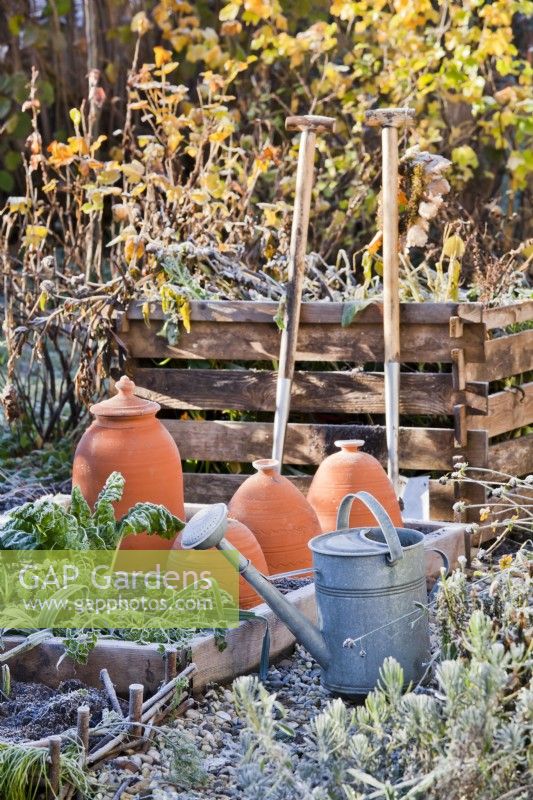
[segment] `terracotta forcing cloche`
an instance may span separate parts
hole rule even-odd
[[[245,480],[234,495],[229,505],[229,515],[247,526],[255,536],[264,554],[271,575],[282,572],[310,567],[312,559],[308,543],[310,539],[321,532],[319,520],[304,496],[288,479],[280,474],[278,461],[274,459],[262,459],[252,462],[257,473]]]
[[[375,497],[387,512],[396,528],[402,526],[401,510],[391,482],[381,464],[372,455],[359,451],[364,444],[364,440],[341,440],[334,443],[341,450],[329,456],[320,464],[313,478],[308,494],[307,499],[316,512],[323,532],[330,532],[336,530],[336,516],[340,503],[345,495],[362,491],[367,491]],[[354,503],[350,515],[350,527],[376,526],[376,522],[372,513],[361,503]]]
[[[185,520],[182,469],[179,451],[173,439],[155,415],[160,409],[159,403],[135,396],[135,384],[125,375],[116,383],[117,395],[91,406],[91,412],[96,418],[82,437],[75,452],[73,467],[73,484],[78,486],[92,508],[110,472],[117,471],[123,475],[125,482],[123,498],[114,505],[117,519],[138,502],[150,502],[165,506],[173,515]],[[121,544],[121,549],[170,549],[173,543],[155,535],[140,534],[126,537]]]

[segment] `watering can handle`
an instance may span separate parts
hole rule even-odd
[[[340,503],[337,515],[337,522],[336,526],[337,530],[349,528],[349,519],[352,505],[354,500],[358,500],[364,504],[373,514],[383,533],[390,552],[388,562],[391,567],[403,558],[403,550],[396,530],[389,516],[383,507],[372,495],[364,491],[360,492],[346,495]]]

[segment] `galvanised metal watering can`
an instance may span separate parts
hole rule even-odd
[[[337,530],[314,537],[309,543],[313,558],[319,628],[315,626],[287,601],[274,585],[240,554],[238,568],[241,573],[322,667],[322,683],[330,692],[347,695],[364,695],[376,687],[383,659],[393,656],[403,667],[406,684],[420,680],[424,675],[430,655],[423,534],[413,529],[395,528],[385,510],[371,494],[362,491],[345,496],[338,509]],[[223,537],[227,526],[227,507],[222,503],[203,508],[191,519],[182,532],[182,548],[235,550]],[[363,502],[373,513],[380,527],[349,529],[350,512],[353,501]]]

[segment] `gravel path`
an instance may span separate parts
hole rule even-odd
[[[162,729],[163,733],[146,755],[130,755],[109,761],[95,774],[103,787],[96,795],[96,800],[226,800],[243,797],[237,785],[236,769],[239,761],[239,735],[243,725],[234,711],[229,687],[216,686],[207,691],[185,715]],[[309,722],[327,703],[331,696],[320,686],[320,670],[303,649],[298,646],[293,656],[282,660],[270,668],[266,685],[288,709],[288,715],[284,722],[296,732],[291,742],[296,753],[302,747],[309,728]],[[167,742],[168,737],[175,737],[179,742],[184,737],[201,756],[197,767],[189,752],[181,752],[180,763],[176,763],[175,754]],[[191,774],[191,785],[187,785],[186,775]],[[125,780],[129,784],[119,789]]]

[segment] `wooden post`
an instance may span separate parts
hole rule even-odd
[[[298,159],[295,197],[288,266],[288,278],[284,316],[284,323],[281,337],[273,437],[272,458],[277,460],[281,470],[290,403],[291,388],[294,370],[300,315],[301,298],[305,268],[305,259],[314,169],[314,157],[317,132],[334,130],[335,122],[333,118],[311,115],[286,118],[286,130],[298,130],[302,132]]]
[[[54,798],[58,798],[59,796],[61,773],[61,736],[49,736],[49,778],[51,790]]]
[[[89,736],[90,714],[90,708],[86,705],[78,707],[77,714],[77,734],[78,740],[81,746],[81,753],[80,758],[83,767],[85,763],[89,747]]]
[[[176,647],[168,646],[165,648],[164,661],[164,667],[165,671],[164,678],[164,684],[166,684],[176,676],[177,672],[177,652]]]
[[[454,479],[453,489],[454,491],[454,504],[465,503],[466,499],[464,493],[463,481],[459,479]],[[465,554],[467,561],[467,566],[470,566],[471,560],[471,534],[465,530],[464,538],[465,550]],[[467,518],[466,510],[460,508],[454,509],[453,514],[455,523],[460,524],[466,524]],[[459,464],[464,462],[464,456],[457,455],[453,457],[453,469],[456,470]]]
[[[129,688],[129,704],[130,736],[133,738],[137,738],[141,736],[143,728],[141,722],[143,701],[144,687],[142,684],[131,684]]]
[[[110,678],[108,670],[105,668],[100,671],[100,679],[105,689],[113,710],[121,717],[123,717],[123,713],[117,696],[115,688]]]
[[[399,398],[400,376],[400,314],[399,291],[399,234],[398,197],[399,183],[398,160],[398,127],[410,123],[415,111],[408,108],[374,109],[366,113],[365,120],[368,125],[379,126],[382,130],[382,190],[383,276],[383,322],[384,344],[384,385],[386,416],[387,462],[389,477],[398,496],[400,494],[399,467]]]

